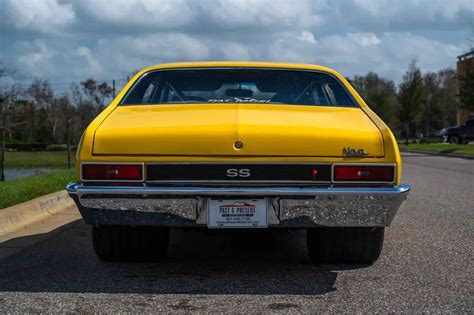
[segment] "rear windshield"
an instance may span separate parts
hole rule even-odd
[[[168,70],[155,71],[144,74],[131,89],[120,104],[127,105],[152,104],[207,103],[248,103],[309,105],[355,107],[356,104],[341,83],[331,75],[319,72],[264,69],[202,69]]]

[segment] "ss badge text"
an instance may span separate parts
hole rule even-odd
[[[245,177],[250,177],[251,173],[250,169],[227,169],[226,172],[226,176],[229,177],[235,178],[236,177],[242,177],[247,178]]]

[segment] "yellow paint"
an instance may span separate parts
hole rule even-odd
[[[140,162],[163,161],[227,161],[338,162],[397,163],[398,167],[397,185],[400,181],[401,167],[400,156],[395,138],[389,129],[377,115],[373,113],[357,93],[342,76],[333,70],[321,66],[297,64],[246,62],[196,62],[159,65],[147,68],[136,74],[111,103],[89,126],[84,134],[78,154],[78,161]],[[345,86],[359,104],[360,108],[263,104],[172,104],[125,106],[117,105],[132,84],[144,73],[152,70],[174,68],[189,68],[191,67],[260,67],[315,70],[329,73],[337,77]],[[361,158],[347,158],[342,155],[342,150],[345,146],[355,149],[364,149],[368,156]],[[235,149],[233,145],[235,141],[242,141],[245,145],[240,149]]]

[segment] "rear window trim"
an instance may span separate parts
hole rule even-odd
[[[330,106],[328,107],[341,108],[360,108],[359,104],[352,94],[342,82],[340,79],[333,74],[325,71],[308,69],[300,69],[272,67],[242,67],[203,67],[167,68],[150,70],[144,73],[132,84],[123,97],[119,100],[118,106],[144,106],[167,105],[188,105],[188,103],[165,103],[143,104],[123,104],[124,101],[135,88],[147,75],[158,72],[170,71],[193,70],[231,70],[235,69],[262,70],[306,72],[317,73],[327,75],[334,79],[353,104],[350,106],[346,105]],[[305,106],[323,107],[326,105],[317,105],[278,103],[270,103],[266,105],[282,105]],[[222,104],[220,103],[213,103],[196,101],[194,104]],[[260,103],[253,103],[249,102],[244,104],[262,104]]]

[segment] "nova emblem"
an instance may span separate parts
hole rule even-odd
[[[349,147],[344,147],[342,151],[343,155],[349,157],[356,157],[367,156],[368,154],[369,153],[365,153],[364,149],[353,149]]]
[[[229,177],[235,178],[236,177],[242,177],[247,178],[245,177],[250,177],[251,173],[250,169],[227,169],[226,172],[226,176]]]

